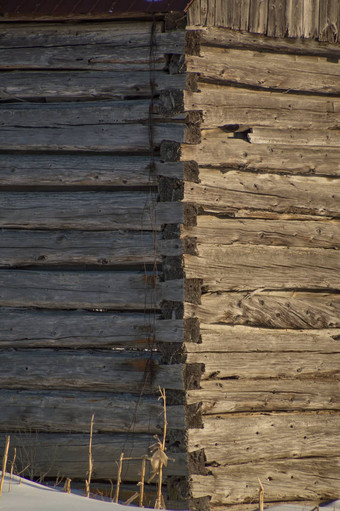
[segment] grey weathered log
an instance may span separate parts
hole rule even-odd
[[[167,87],[181,88],[185,87],[185,74],[170,75],[163,71],[153,71],[153,88],[150,84],[150,73],[148,69],[144,71],[133,72],[125,71],[117,71],[113,73],[109,71],[74,71],[70,72],[60,71],[55,72],[47,70],[43,73],[36,71],[24,71],[0,72],[0,100],[34,100],[47,97],[49,101],[68,101],[74,99],[92,100],[97,99],[117,99],[133,97],[150,97],[152,92],[157,93]]]
[[[340,64],[336,62],[329,62],[326,57],[316,57],[258,52],[245,50],[204,47],[201,51],[201,56],[187,56],[187,72],[200,73],[200,79],[219,83],[234,84],[238,83],[247,86],[263,89],[272,89],[286,91],[297,91],[338,94],[340,90],[339,82]]]
[[[94,422],[93,433],[144,433],[161,434],[163,426],[162,422],[163,408],[155,396],[137,396],[124,394],[101,393],[70,391],[16,391],[3,389],[0,393],[0,406],[3,411],[0,420],[0,432],[21,430],[25,427],[27,431],[58,433],[89,433],[89,420],[94,414]],[[167,420],[170,429],[184,429],[184,407],[179,405],[167,405]]]
[[[243,504],[243,510],[245,506],[244,502],[256,502],[258,498],[259,478],[264,486],[266,504],[271,501],[273,506],[276,502],[286,502],[303,499],[316,502],[323,499],[332,500],[340,497],[338,489],[340,478],[339,457],[326,457],[314,457],[310,459],[285,459],[281,460],[229,465],[225,467],[208,467],[211,475],[207,476],[197,475],[191,475],[191,486],[194,498],[200,498],[206,495],[212,496],[211,503],[217,505],[223,505],[235,503]],[[303,507],[303,503],[297,504],[296,508]]]
[[[128,348],[149,349],[161,343],[181,343],[183,338],[183,320],[160,320],[156,314],[151,312],[129,313],[125,311],[121,313],[103,312],[48,310],[41,311],[25,309],[0,309],[0,348],[91,348],[95,349],[110,348]]]
[[[284,128],[310,128],[317,129],[331,127],[340,127],[340,102],[336,97],[293,94],[286,94],[278,92],[271,92],[201,83],[199,92],[185,91],[185,107],[189,110],[201,110],[203,114],[203,128],[214,128],[227,125],[263,126]]]
[[[326,248],[336,248],[340,247],[340,232],[338,220],[315,221],[311,220],[306,221],[281,219],[275,220],[249,219],[235,219],[229,218],[228,220],[212,215],[199,215],[197,218],[197,226],[184,229],[182,235],[195,237],[199,243],[208,243],[213,239],[218,244],[222,244],[267,245],[295,247]]]
[[[282,458],[308,458],[312,457],[327,458],[340,457],[339,438],[339,413],[329,412],[307,412],[305,413],[296,413],[242,414],[221,416],[219,420],[214,417],[204,417],[204,428],[188,430],[188,448],[189,452],[204,448],[207,463],[215,462],[222,465],[232,465],[242,463],[264,461],[271,463]],[[327,423],[327,432],[323,431]]]
[[[91,309],[131,310],[158,309],[162,300],[181,301],[183,297],[183,280],[172,280],[164,282],[159,282],[158,276],[150,272],[88,271],[42,271],[20,270],[0,270],[0,306],[7,307],[32,307],[58,309],[76,309],[80,308]]]
[[[186,254],[184,258],[185,270],[187,278],[201,278],[207,291],[213,292],[218,291],[257,290],[261,288],[274,289],[329,289],[340,290],[340,259],[337,251],[320,249],[312,249],[306,250],[297,248],[260,246],[256,247],[238,245],[228,246],[221,246],[213,244],[198,244],[198,256]]]
[[[204,380],[200,382],[201,389],[195,390],[190,390],[185,393],[188,405],[201,403],[201,412],[205,415],[216,415],[228,413],[253,412],[284,412],[288,410],[292,411],[321,410],[340,410],[340,387],[338,381],[309,380],[287,379],[270,380],[261,378],[256,380],[252,379],[236,380]]]
[[[2,389],[49,390],[79,390],[97,392],[134,393],[139,395],[142,387],[144,393],[154,393],[160,385],[166,389],[183,390],[183,383],[182,374],[183,368],[182,364],[161,365],[159,354],[143,351],[117,351],[97,352],[82,350],[72,351],[71,350],[24,350],[18,351],[2,350],[0,360],[0,382]]]
[[[197,317],[202,321],[208,323],[240,324],[276,328],[301,328],[305,329],[322,328],[340,328],[340,293],[334,293],[299,291],[292,290],[288,291],[281,290],[273,291],[265,291],[260,289],[250,293],[214,293],[206,294],[201,297],[202,305],[185,304],[185,318]]]
[[[218,170],[202,168],[200,172],[200,184],[185,183],[185,200],[190,203],[201,204],[206,212],[230,212],[240,209],[266,210],[271,212],[286,213],[299,213],[323,216],[340,217],[340,188],[339,179],[322,177],[297,176],[249,173],[242,171],[231,171],[223,173]]]
[[[24,427],[17,431],[11,432],[10,459],[13,459],[14,448],[17,448],[17,464],[23,469],[29,465],[24,474],[26,476],[35,474],[47,476],[52,478],[69,477],[73,479],[85,480],[88,470],[88,456],[89,434],[61,434],[42,433],[38,434],[27,431]],[[129,452],[130,457],[142,457],[149,453],[149,448],[155,441],[152,435],[124,434],[107,435],[103,434],[94,434],[92,442],[92,450],[94,462],[94,469],[92,475],[93,480],[100,479],[117,478],[120,454],[124,448]],[[186,453],[172,453],[171,456],[176,462],[169,462],[164,470],[167,475],[187,475]],[[141,468],[141,459],[124,464],[124,482],[130,481],[135,482],[139,480]],[[0,450],[4,446],[6,435],[2,434],[0,438]],[[147,470],[147,476],[152,475],[148,465]],[[89,425],[91,419],[89,415]]]
[[[160,230],[162,224],[182,222],[183,214],[183,206],[179,203],[156,203],[156,194],[143,192],[124,192],[65,192],[61,193],[55,192],[7,192],[2,194],[0,206],[0,227],[28,229],[76,229],[93,231],[118,229],[133,230]]]

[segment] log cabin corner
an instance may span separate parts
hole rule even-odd
[[[157,388],[166,388],[168,427],[164,497],[167,508],[212,511],[257,509],[260,478],[266,504],[291,503],[317,505],[340,497],[340,257],[339,202],[340,148],[340,0],[140,0],[67,3],[0,0],[0,433],[0,449],[11,434],[11,458],[17,448],[17,467],[29,477],[51,479],[70,477],[76,486],[87,477],[90,420],[94,414],[92,485],[102,490],[116,480],[120,455],[132,458],[124,466],[120,497],[125,500],[135,492],[140,478],[140,460],[162,432],[162,407]],[[153,505],[155,484],[148,485],[148,505]]]

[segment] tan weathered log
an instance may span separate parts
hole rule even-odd
[[[94,414],[94,422],[93,433],[143,433],[162,434],[162,414],[163,408],[155,396],[143,396],[125,395],[108,393],[67,391],[25,391],[2,390],[0,394],[0,404],[2,411],[0,422],[0,432],[22,430],[24,426],[28,431],[58,433],[87,433],[89,429],[89,420]],[[184,406],[167,406],[167,420],[170,429],[184,429]]]
[[[202,305],[185,304],[185,317],[197,317],[205,323],[213,323],[236,324],[278,328],[301,328],[305,329],[316,328],[340,328],[340,293],[335,293],[296,291],[268,291],[258,290],[250,293],[216,293],[204,294],[201,299]]]
[[[169,203],[156,203],[156,193],[133,192],[65,192],[61,193],[55,192],[7,192],[2,194],[0,206],[0,227],[28,229],[76,229],[93,231],[118,229],[133,230],[160,230],[162,224],[171,223],[181,223],[183,218],[183,205],[177,202]]]
[[[340,349],[335,349],[335,353],[311,352],[272,352],[258,351],[254,350],[249,353],[245,352],[219,353],[189,353],[187,356],[187,363],[197,364],[204,364],[205,372],[202,376],[203,380],[216,379],[228,379],[291,378],[314,380],[319,378],[337,382],[340,387],[340,374],[339,370],[340,358]]]
[[[187,404],[196,404],[201,403],[201,410],[204,415],[213,415],[243,412],[275,412],[315,410],[340,410],[340,386],[338,381],[318,381],[291,379],[293,380],[270,380],[261,378],[257,380],[251,379],[225,381],[221,380],[200,381],[200,390],[190,390],[186,392]]]
[[[119,351],[97,352],[82,350],[71,351],[67,350],[27,350],[17,351],[3,350],[0,359],[0,380],[2,389],[49,390],[79,390],[97,392],[135,393],[139,395],[142,387],[144,393],[154,393],[161,386],[167,389],[182,390],[183,386],[182,372],[184,367],[180,364],[160,365],[160,354],[143,351]]]
[[[259,245],[318,248],[338,248],[340,245],[340,228],[338,220],[313,221],[289,220],[284,219],[276,220],[248,219],[223,219],[213,215],[198,215],[197,220],[197,226],[189,228],[183,229],[182,236],[195,237],[199,243],[209,243],[212,239],[218,244],[228,245],[233,244]]]
[[[240,245],[226,246],[220,246],[213,244],[198,244],[198,256],[186,254],[184,257],[186,278],[202,278],[207,292],[234,290],[257,290],[261,288],[273,289],[329,289],[340,290],[340,259],[337,251],[320,249],[304,249],[283,247],[247,246]]]
[[[211,496],[211,503],[224,506],[234,503],[254,502],[258,501],[259,479],[263,485],[266,503],[284,502],[302,499],[312,501],[339,499],[340,494],[338,489],[340,478],[340,457],[315,457],[311,459],[287,459],[270,462],[256,462],[237,465],[230,465],[226,467],[208,467],[211,475],[207,476],[197,475],[191,475],[191,486],[194,498],[200,498],[207,495]],[[299,509],[303,507],[302,502]]]
[[[203,128],[207,129],[228,125],[263,126],[285,128],[314,128],[340,127],[340,102],[336,97],[303,95],[254,90],[202,83],[199,87],[200,92],[185,91],[185,107],[189,110],[201,110],[203,114]]]
[[[339,413],[327,412],[307,412],[305,413],[283,413],[227,415],[219,418],[204,416],[204,429],[192,429],[188,431],[188,448],[189,452],[204,448],[208,465],[214,462],[223,465],[230,465],[251,462],[265,461],[270,462],[284,458],[306,458],[310,457],[329,458],[339,457],[340,453],[339,442]],[[325,423],[327,427],[325,432]]]
[[[148,157],[139,156],[77,155],[11,154],[0,154],[0,186],[7,187],[20,186],[49,187],[77,186],[81,187],[138,186],[156,186],[159,174],[180,179],[184,177],[183,162],[169,163],[163,163],[158,160],[153,161]]]
[[[298,145],[315,146],[340,147],[339,125],[336,129],[331,128],[322,130],[318,129],[280,129],[261,127],[257,127],[253,128],[251,133],[249,133],[248,138],[251,143],[270,144],[282,144],[287,145],[291,144],[294,146]]]
[[[295,353],[303,353],[307,357],[312,353],[320,353],[325,354],[340,353],[340,329],[299,330],[287,329],[282,330],[251,327],[240,325],[231,326],[223,325],[211,325],[200,323],[200,332],[202,339],[202,343],[186,343],[186,349],[188,353],[205,353],[207,357],[215,358],[215,353],[248,353],[250,358],[252,353],[268,352],[277,353],[282,353],[286,352]]]
[[[258,30],[263,34],[256,34],[231,30],[227,28],[208,27],[200,31],[201,44],[209,46],[216,46],[224,48],[229,48],[258,51],[265,51],[283,54],[310,55],[336,58],[340,56],[340,50],[338,46],[334,44],[306,39],[312,35],[306,33],[308,30],[307,24],[308,22],[307,17],[310,11],[304,12],[303,22],[305,23],[305,39],[290,35],[290,37],[283,37],[282,28],[279,34],[275,31],[280,30],[279,24],[268,26],[268,36],[263,35],[264,31],[263,29]],[[280,8],[280,4],[272,2],[272,8],[269,12],[269,16]],[[259,15],[259,11],[255,8],[253,11],[255,15]],[[250,31],[254,32],[258,32],[254,27],[250,27]],[[262,9],[266,5],[262,2]],[[271,35],[275,37],[267,37]]]
[[[143,232],[100,231],[96,232],[90,231],[73,231],[19,230],[8,229],[0,231],[0,266],[7,267],[43,266],[92,265],[104,266],[117,265],[134,265],[162,263],[162,255],[181,255],[183,250],[181,240],[162,240],[160,233]]]
[[[54,434],[42,433],[38,434],[26,431],[24,426],[19,432],[11,432],[10,459],[13,459],[14,448],[17,448],[17,464],[23,469],[29,465],[23,476],[37,475],[54,478],[69,477],[73,479],[84,480],[88,472],[88,456],[89,434]],[[129,457],[142,457],[149,454],[149,448],[155,441],[153,435],[123,434],[106,435],[102,434],[94,434],[92,442],[92,451],[94,463],[94,468],[91,479],[116,479],[121,451],[129,452]],[[171,453],[171,458],[175,458],[175,462],[169,462],[164,471],[167,475],[187,475],[186,453]],[[141,459],[124,463],[124,481],[140,481]],[[6,435],[0,435],[0,448],[2,451]],[[148,463],[147,470],[147,477],[152,474]],[[89,415],[89,426],[91,418]]]
[[[239,83],[243,85],[263,89],[270,89],[286,91],[297,91],[338,94],[340,90],[339,80],[340,70],[340,64],[335,61],[328,61],[326,57],[317,57],[283,54],[278,54],[244,50],[207,47],[201,47],[201,56],[187,56],[187,72],[200,73],[200,80],[231,84]]]
[[[286,213],[298,213],[322,216],[340,217],[340,185],[339,180],[335,178],[299,176],[248,173],[243,171],[231,171],[223,173],[214,169],[202,168],[199,173],[200,183],[185,183],[185,201],[203,206],[206,212],[230,212],[241,209],[267,210],[271,212]]]
[[[152,90],[150,84],[150,74],[149,70],[135,72],[123,71],[89,71],[55,72],[47,70],[43,73],[36,71],[19,71],[0,72],[0,101],[13,100],[36,100],[40,98],[48,98],[48,101],[69,101],[73,99],[93,100],[98,99],[117,99],[133,97],[148,97],[152,95]],[[153,75],[153,89],[156,94],[166,88],[185,88],[185,74],[171,75],[163,71],[154,70]]]
[[[160,320],[156,314],[144,312],[138,313],[115,313],[99,311],[95,312],[83,311],[65,311],[61,310],[41,311],[22,309],[0,309],[0,348],[24,348],[131,348],[148,349],[158,343],[181,343],[183,338],[183,320]]]
[[[211,130],[210,137],[207,129],[200,145],[182,145],[182,161],[194,160],[203,166],[215,166],[228,169],[239,168],[243,170],[309,174],[336,176],[340,176],[340,150],[336,147],[309,147],[276,144],[272,145],[260,144],[251,144],[245,140],[229,139],[230,135],[222,131]]]
[[[164,282],[159,282],[158,277],[150,272],[80,271],[42,271],[20,270],[0,270],[0,307],[32,307],[58,309],[76,309],[81,308],[96,309],[139,310],[159,308],[161,300],[183,301],[183,280],[171,280]]]

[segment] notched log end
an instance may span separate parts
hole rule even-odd
[[[191,474],[204,475],[208,475],[208,472],[205,466],[206,460],[206,459],[205,453],[203,449],[189,453],[188,454],[188,459],[189,473]],[[200,499],[193,499],[196,500],[202,500]],[[200,508],[195,508],[196,509],[202,509]],[[194,508],[190,508],[190,509],[194,509]],[[208,509],[210,508],[205,508]]]
[[[184,283],[184,298],[185,302],[188,302],[194,304],[201,304],[202,286],[203,283],[202,279],[186,279]]]
[[[184,368],[183,373],[184,385],[186,390],[192,390],[200,388],[200,383],[202,375],[205,370],[204,364],[198,363],[193,363],[191,364],[186,364]]]
[[[160,147],[160,158],[162,162],[172,162],[179,161],[181,156],[181,143],[167,140],[165,140],[161,142]]]
[[[159,343],[157,346],[159,350],[162,355],[162,363],[167,364],[184,364],[186,360],[186,354],[182,344],[176,343]]]
[[[162,239],[176,239],[180,237],[180,231],[181,229],[180,224],[166,224],[163,229],[162,234]]]
[[[196,318],[189,318],[183,320],[184,324],[184,328],[183,339],[184,342],[190,342],[194,343],[201,344],[202,342],[200,331],[200,324],[198,319]]]
[[[197,225],[197,219],[198,211],[197,207],[193,204],[188,203],[184,203],[184,220],[183,224],[188,227],[192,227]]]
[[[197,256],[198,255],[197,242],[197,238],[187,236],[182,239],[183,247],[183,254],[195,255]]]
[[[184,143],[195,145],[199,144],[201,141],[201,130],[199,125],[190,123],[186,126],[184,133]]]
[[[192,55],[199,56],[200,54],[201,41],[202,37],[202,32],[199,30],[189,30],[186,32],[185,45],[185,54],[188,55]]]
[[[192,428],[198,429],[202,429],[203,427],[201,403],[194,403],[196,404],[187,405],[185,409],[186,417],[186,424],[187,428],[191,429]]]
[[[182,113],[184,110],[184,98],[183,91],[179,89],[166,89],[161,91],[160,95],[159,106],[159,113],[163,115],[176,115]]]
[[[165,300],[161,302],[160,306],[162,313],[162,319],[182,319],[184,314],[184,306],[183,302],[167,301],[165,301]]]
[[[184,162],[184,180],[187,181],[192,182],[199,183],[199,169],[198,164],[196,161],[192,160],[193,161],[188,161]]]
[[[206,496],[207,497],[203,497],[192,499],[190,499],[190,506],[189,508],[193,511],[210,511],[210,497]]]
[[[199,76],[197,73],[187,73],[186,78],[186,90],[192,92],[198,92],[199,90],[198,86]]]
[[[166,14],[164,18],[165,26],[165,31],[182,30],[186,29],[187,23],[187,16],[185,13],[184,15],[182,11],[171,11]]]
[[[160,176],[158,182],[159,197],[161,202],[171,202],[175,201],[175,202],[183,200],[184,196],[184,185],[183,181],[173,178],[162,176]]]
[[[183,258],[180,256],[167,256],[163,258],[163,270],[164,280],[170,280],[181,279],[184,277],[183,268]]]

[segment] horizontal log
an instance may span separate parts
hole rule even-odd
[[[183,300],[183,280],[171,280],[164,282],[159,282],[157,275],[148,272],[86,271],[42,271],[20,270],[0,270],[0,306],[7,307],[32,307],[58,309],[77,309],[81,308],[94,309],[141,310],[158,309],[162,300],[179,301]]]
[[[197,226],[183,230],[183,236],[192,236],[196,238],[199,243],[209,243],[213,238],[215,243],[228,245],[233,244],[260,245],[276,246],[299,247],[322,248],[338,248],[340,245],[340,232],[337,220],[315,221],[311,220],[307,221],[291,220],[233,219],[231,218],[227,220],[211,215],[199,215],[197,218]]]
[[[182,179],[184,164],[180,162],[172,163],[162,163],[158,160],[153,161],[148,157],[139,156],[85,155],[65,155],[61,154],[55,155],[33,154],[0,154],[0,187],[54,187],[77,186],[81,187],[140,186],[156,186],[158,176],[162,175]]]
[[[16,465],[22,469],[28,466],[22,476],[42,476],[52,478],[69,477],[73,479],[83,480],[87,477],[88,469],[88,455],[89,433],[85,435],[79,434],[56,434],[44,433],[36,434],[24,431],[18,433],[12,432],[11,437],[9,459],[13,459],[14,448],[18,449]],[[92,480],[116,479],[121,451],[128,457],[142,457],[149,454],[149,448],[155,441],[152,435],[124,434],[94,434],[92,442],[93,466]],[[169,461],[168,466],[164,468],[165,474],[180,476],[187,474],[186,453],[171,453],[171,457],[176,461]],[[135,482],[140,481],[141,459],[134,461],[124,462],[123,469],[123,482]],[[3,452],[6,435],[0,435],[0,448]],[[147,478],[151,473],[150,466],[148,462],[147,467]]]
[[[181,343],[183,336],[183,320],[159,320],[155,314],[143,312],[139,313],[124,313],[50,310],[41,311],[20,309],[0,309],[0,348],[118,348],[149,348],[157,343]]]
[[[315,57],[256,51],[207,47],[201,47],[201,56],[187,56],[187,72],[200,73],[200,80],[220,83],[235,84],[263,89],[271,89],[283,91],[298,91],[329,94],[339,94],[340,89],[339,82],[340,65],[336,60],[329,60],[325,57]]]
[[[97,265],[101,266],[124,265],[130,266],[134,265],[162,263],[162,255],[182,255],[182,245],[179,240],[161,240],[160,233],[142,232],[100,231],[96,232],[90,231],[75,231],[15,230],[9,229],[0,231],[0,266],[7,267],[44,266]]]
[[[335,293],[296,291],[270,291],[258,290],[252,293],[218,293],[204,294],[201,299],[202,305],[185,304],[185,318],[196,317],[206,323],[219,323],[249,325],[276,328],[301,328],[305,329],[316,328],[340,328],[340,294]]]
[[[242,245],[220,246],[213,244],[198,245],[198,256],[184,255],[186,278],[199,278],[203,279],[205,290],[210,292],[232,290],[252,290],[261,288],[276,289],[340,289],[340,259],[336,251],[320,249],[305,249],[281,247],[247,247]]]
[[[223,173],[218,170],[202,168],[200,172],[200,184],[185,183],[185,201],[203,206],[206,212],[231,212],[238,209],[266,210],[281,213],[298,213],[325,216],[340,217],[340,211],[340,187],[339,180],[335,178],[323,177],[295,176],[249,173],[242,171],[231,171]]]
[[[339,457],[314,457],[310,459],[280,460],[269,462],[256,462],[237,465],[230,465],[226,467],[209,467],[210,476],[191,475],[191,485],[194,498],[200,498],[208,495],[211,496],[211,503],[218,505],[228,505],[233,503],[256,502],[258,498],[260,479],[264,489],[265,502],[284,502],[302,499],[311,501],[330,500],[339,498],[339,482],[340,478]],[[301,502],[300,509],[304,507]]]
[[[207,129],[200,145],[182,145],[182,161],[194,160],[203,166],[217,166],[228,170],[238,168],[242,170],[287,173],[291,173],[332,176],[340,176],[340,150],[336,147],[309,147],[276,144],[272,145],[260,144],[251,144],[247,141],[228,138],[231,136],[222,131],[213,130],[208,138],[209,133]]]
[[[24,391],[0,390],[0,401],[3,412],[0,419],[0,432],[22,430],[24,426],[29,431],[59,433],[88,433],[91,416],[94,415],[93,433],[142,433],[161,434],[163,426],[163,406],[152,396],[115,395],[111,393],[95,393],[68,391]],[[167,406],[167,421],[170,429],[184,429],[184,406]]]
[[[226,28],[211,27],[206,28],[200,32],[200,38],[201,44],[206,45],[216,46],[224,48],[230,48],[243,49],[257,51],[265,51],[277,53],[285,53],[299,55],[309,55],[340,58],[340,51],[338,46],[332,43],[316,41],[311,39],[307,39],[288,37],[268,37],[264,35],[251,33],[244,31],[237,31]]]
[[[151,97],[153,93],[157,93],[166,88],[184,89],[185,85],[185,74],[170,75],[162,70],[153,70],[153,88],[150,84],[150,73],[147,69],[143,71],[107,71],[70,71],[54,71],[47,70],[43,72],[37,71],[22,71],[0,72],[0,101],[17,100],[28,100],[32,101],[46,98],[50,101],[90,100],[101,99],[118,99],[136,97]]]
[[[313,129],[297,129],[293,128],[279,129],[263,127],[254,127],[248,136],[250,143],[271,144],[289,144],[303,146],[316,146],[339,147],[340,143],[339,130],[339,126],[322,130],[318,129],[314,125]]]
[[[200,352],[187,354],[187,364],[204,364],[205,372],[202,376],[202,380],[217,379],[251,379],[292,378],[314,380],[319,378],[331,381],[337,381],[339,386],[340,376],[339,370],[340,358],[340,348],[335,348],[335,353],[323,353],[321,348],[318,352],[301,352],[291,351],[277,352],[265,351],[257,352],[255,349],[250,352],[214,353]],[[338,404],[340,408],[340,402]]]
[[[200,353],[205,353],[207,357],[215,357],[214,353],[246,353],[250,354],[263,352],[282,353],[288,352],[293,353],[304,353],[307,358],[309,353],[320,353],[325,354],[340,353],[340,329],[298,330],[288,329],[282,330],[252,327],[240,325],[231,326],[225,325],[211,325],[200,323],[200,331],[202,339],[202,343],[187,343],[186,348],[189,353],[196,353],[198,357]]]
[[[165,203],[156,203],[156,194],[141,192],[52,192],[7,192],[2,194],[0,208],[0,227],[5,228],[38,229],[74,229],[94,231],[120,229],[141,231],[146,230],[160,230],[163,223],[181,223],[183,218],[183,206],[179,202]]]
[[[316,96],[252,90],[203,83],[199,85],[200,92],[185,92],[185,106],[187,110],[201,110],[203,114],[203,128],[208,129],[228,125],[243,125],[251,127],[263,126],[283,128],[319,128],[338,127],[340,123],[340,103],[337,97],[325,96]]]
[[[204,429],[191,429],[188,433],[188,448],[189,452],[204,448],[208,465],[214,462],[221,465],[231,465],[243,463],[263,461],[271,462],[284,458],[306,458],[310,457],[329,458],[339,457],[339,413],[327,412],[308,412],[304,413],[280,413],[227,416],[222,417],[218,420],[214,417],[204,417]]]
[[[160,355],[144,351],[122,351],[99,353],[83,350],[72,351],[38,350],[15,351],[3,350],[1,354],[0,365],[0,382],[2,389],[49,390],[79,390],[97,392],[136,393],[138,396],[142,387],[144,393],[154,393],[160,384],[167,389],[182,390],[183,386],[182,374],[183,366],[179,364],[173,365],[160,365]]]
[[[251,379],[237,380],[204,380],[200,382],[201,389],[195,390],[190,390],[185,393],[188,405],[201,403],[201,410],[204,415],[213,415],[244,412],[274,412],[320,410],[340,410],[340,387],[337,381],[287,380],[270,380],[262,378],[258,380]]]

